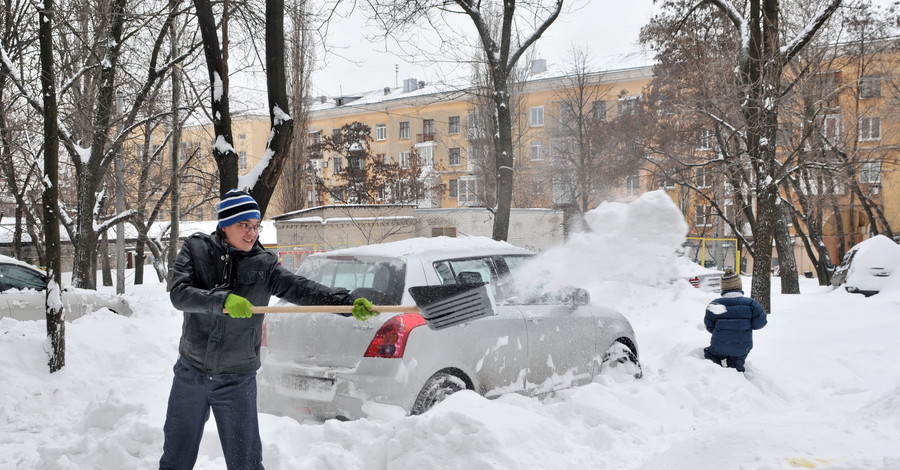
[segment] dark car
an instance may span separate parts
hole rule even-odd
[[[900,265],[900,246],[889,238],[882,235],[877,235],[852,247],[845,255],[832,276],[832,286],[837,287],[843,285],[846,291],[870,296],[878,293],[887,280]]]

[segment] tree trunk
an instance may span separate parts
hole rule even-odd
[[[142,285],[144,282],[144,278],[143,267],[146,259],[145,248],[146,233],[139,233],[138,236],[135,247],[134,276],[134,285]]]
[[[171,104],[172,122],[172,149],[170,153],[170,163],[171,167],[170,182],[171,189],[170,194],[171,199],[170,216],[170,236],[167,257],[168,267],[173,266],[177,255],[180,236],[180,212],[181,174],[180,170],[181,164],[179,156],[185,151],[181,147],[182,127],[179,110],[181,98],[181,67],[175,67],[172,74],[172,100]],[[178,57],[178,37],[175,28],[170,28],[171,57]],[[167,280],[167,292],[171,287],[171,268],[166,276]],[[162,261],[160,256],[157,256],[154,265],[159,273],[159,265]]]
[[[217,23],[210,0],[194,0],[197,18],[202,37],[212,95],[211,114],[213,118],[214,137],[213,156],[217,164],[220,180],[220,195],[224,195],[229,190],[237,188],[238,184],[238,156],[233,146],[229,98],[227,62],[223,59],[223,51],[220,45],[217,33]],[[222,22],[227,23],[227,19]]]
[[[790,232],[784,212],[780,210],[781,206],[778,204],[779,210],[776,216],[775,237],[776,249],[779,255],[780,265],[781,294],[799,294],[799,276],[791,238]]]
[[[101,259],[102,285],[105,286],[111,286],[113,285],[109,255],[109,249],[108,232],[104,231],[102,238],[100,255]]]
[[[498,131],[495,137],[496,159],[495,168],[497,179],[497,203],[494,209],[494,219],[492,237],[495,240],[507,241],[508,237],[512,199],[514,175],[514,166],[512,132],[512,119],[509,104],[509,95],[507,86],[508,74],[497,73],[494,77],[494,99]]]
[[[266,154],[272,157],[249,192],[259,204],[261,215],[265,214],[283,169],[292,140],[294,125],[288,113],[291,109],[287,91],[287,77],[285,61],[284,14],[284,0],[266,0],[266,72],[271,129]]]
[[[53,0],[44,0],[43,8],[39,10],[39,39],[44,123],[43,128],[44,180],[42,197],[46,254],[47,277],[46,302],[46,326],[50,347],[49,368],[51,373],[61,370],[65,364],[65,326],[63,305],[61,301],[61,254],[59,224],[58,193],[59,172],[58,105],[56,99],[52,28],[52,18],[54,7]]]

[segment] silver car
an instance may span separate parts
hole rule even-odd
[[[34,266],[7,256],[0,255],[0,317],[10,317],[17,320],[46,320],[46,274]],[[100,309],[106,308],[121,315],[130,316],[133,312],[128,303],[120,297],[91,290],[65,287],[61,293],[65,318],[70,321]]]
[[[408,305],[413,302],[408,290],[411,286],[487,282],[496,315],[433,331],[418,312],[384,314],[366,322],[331,314],[268,314],[266,319],[265,356],[259,378],[259,411],[301,418],[350,419],[366,417],[367,403],[396,405],[412,415],[422,413],[455,391],[470,389],[490,398],[513,392],[534,396],[583,384],[612,367],[634,377],[641,377],[635,333],[627,320],[616,311],[590,302],[587,292],[579,289],[524,295],[513,291],[508,275],[535,255],[530,251],[483,237],[415,239],[339,250],[312,255],[304,261],[298,273],[332,287],[341,287],[381,305]]]

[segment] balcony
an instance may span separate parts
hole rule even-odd
[[[416,134],[416,143],[432,142],[435,138],[435,133],[430,133],[432,134]]]

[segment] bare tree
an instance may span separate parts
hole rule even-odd
[[[530,46],[534,44],[559,16],[563,6],[564,0],[537,1],[519,1],[487,2],[468,0],[432,0],[414,3],[395,0],[367,0],[376,15],[376,19],[387,34],[395,36],[402,35],[414,26],[446,21],[453,15],[464,15],[475,29],[478,47],[484,51],[490,73],[497,133],[493,136],[495,152],[495,172],[497,176],[497,198],[492,238],[499,240],[507,240],[513,191],[514,173],[513,119],[510,103],[509,79],[519,60]],[[497,21],[501,26],[498,34],[493,34],[490,25]],[[455,44],[467,44],[464,33],[460,36],[464,41]],[[448,30],[456,30],[451,25]]]
[[[642,151],[629,136],[639,135],[638,128],[641,122],[639,108],[635,107],[631,112],[611,117],[606,103],[617,101],[616,90],[603,82],[604,74],[596,72],[589,60],[590,54],[585,49],[572,49],[562,86],[555,94],[557,108],[551,115],[549,151],[554,202],[558,204],[573,204],[581,214],[593,208],[601,201],[611,196],[613,187],[618,187],[625,177],[636,173],[643,164]]]
[[[779,104],[785,90],[785,68],[813,39],[840,4],[840,0],[829,0],[796,31],[781,24],[782,9],[778,0],[750,0],[739,5],[726,0],[693,1],[677,0],[663,4],[664,12],[644,33],[644,38],[655,45],[660,62],[672,64],[687,54],[672,52],[681,45],[675,38],[708,30],[695,19],[701,15],[705,20],[732,26],[715,32],[732,39],[724,44],[736,44],[736,48],[722,51],[732,59],[724,70],[732,71],[730,98],[719,107],[694,105],[693,109],[716,125],[715,134],[719,140],[718,158],[731,187],[734,204],[743,211],[752,233],[752,242],[746,246],[754,258],[752,295],[769,311],[772,258],[770,249],[774,240],[781,263],[783,293],[794,293],[799,291],[793,253],[788,233],[779,229],[778,219],[784,216],[780,206],[779,186],[791,167],[791,163],[778,160],[776,149]],[[691,18],[696,29],[684,27]],[[722,16],[710,16],[710,7]],[[726,105],[728,114],[721,112]]]

